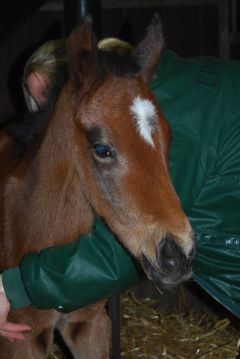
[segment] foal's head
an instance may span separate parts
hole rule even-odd
[[[163,45],[163,39],[160,20],[156,16],[148,29],[146,37],[129,56],[99,51],[91,29],[91,25],[88,19],[71,35],[68,45],[68,51],[70,71],[67,89],[76,127],[76,158],[79,163],[79,173],[84,189],[84,194],[94,212],[103,218],[124,245],[142,264],[148,276],[157,281],[163,286],[170,286],[188,277],[191,271],[191,262],[194,250],[193,233],[189,222],[182,209],[171,182],[168,165],[170,134],[169,128],[160,110],[159,105],[150,90],[149,85],[160,56]]]

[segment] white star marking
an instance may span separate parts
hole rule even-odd
[[[142,98],[138,96],[134,100],[132,106],[131,104],[130,110],[134,117],[137,128],[140,135],[140,136],[144,138],[144,140],[154,147],[154,143],[152,137],[152,133],[156,126],[156,120],[157,116],[155,106],[150,100]]]

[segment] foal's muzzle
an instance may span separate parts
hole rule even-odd
[[[162,288],[169,288],[177,285],[181,282],[190,278],[192,274],[192,262],[195,256],[196,249],[194,239],[193,241],[194,245],[192,250],[190,254],[186,255],[181,247],[174,240],[172,236],[168,235],[159,243],[157,250],[157,265],[153,265],[149,259],[143,254],[143,260],[145,269],[149,278],[150,279],[156,281],[158,285]]]

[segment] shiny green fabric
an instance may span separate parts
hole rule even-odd
[[[59,247],[43,250],[39,253],[29,253],[23,259],[20,268],[25,289],[31,300],[32,305],[42,309],[54,308],[60,311],[69,312],[102,299],[121,293],[137,282],[140,278],[134,262],[131,257],[101,221],[97,219],[94,225],[91,233],[83,236],[78,240],[70,244]],[[12,306],[18,307],[18,299],[16,298]]]
[[[236,315],[240,318],[240,62],[202,57],[190,59],[184,59],[179,57],[172,52],[166,51],[161,60],[152,88],[161,106],[163,112],[172,129],[172,141],[170,153],[170,169],[175,187],[179,195],[184,209],[197,235],[198,253],[194,267],[194,277],[201,286]]]

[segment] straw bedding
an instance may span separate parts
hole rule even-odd
[[[228,319],[224,318],[220,318],[213,315],[193,311],[183,312],[177,310],[173,311],[163,311],[156,303],[149,299],[134,301],[130,296],[122,299],[122,358],[133,359],[141,358],[148,359],[157,359],[161,358],[166,359],[237,359],[238,341],[240,337],[239,331],[234,327]]]
[[[122,359],[139,359],[137,358],[149,359],[240,359],[240,334],[238,329],[226,318],[220,318],[214,314],[192,311],[184,312],[179,310],[169,311],[163,310],[156,301],[149,299],[136,300],[129,296],[124,296],[121,300],[121,335]],[[65,359],[59,348],[55,344],[48,359]]]

